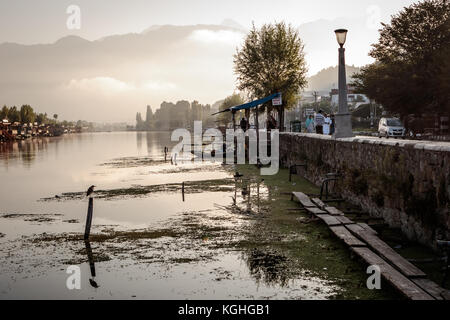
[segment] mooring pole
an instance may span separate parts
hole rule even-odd
[[[93,210],[93,198],[91,197],[90,196],[89,201],[87,215],[84,238],[85,240],[89,239],[91,226],[92,222]]]
[[[92,249],[89,240],[85,240],[85,244],[86,250],[88,256],[88,260],[90,265],[91,276],[94,277],[96,276],[95,266],[95,262],[93,256]]]
[[[255,118],[256,130],[256,134],[257,152],[257,164],[259,164],[259,158],[260,160],[259,154],[260,150],[259,149],[259,116],[258,107],[257,105],[255,112]]]
[[[182,182],[182,200],[184,203],[185,199],[185,184],[186,183]]]

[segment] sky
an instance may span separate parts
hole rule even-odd
[[[347,64],[360,66],[373,62],[368,55],[371,44],[377,41],[380,22],[390,22],[390,16],[416,1],[400,0],[307,0],[237,0],[167,0],[163,1],[143,0],[0,0],[0,44],[8,42],[29,45],[54,43],[63,36],[74,35],[93,41],[109,36],[133,33],[140,34],[151,26],[160,25],[188,26],[201,24],[210,25],[220,25],[224,23],[242,28],[236,32],[203,28],[193,30],[175,44],[168,44],[158,37],[153,45],[157,47],[160,40],[163,54],[150,54],[147,60],[135,56],[135,52],[123,52],[120,42],[113,42],[112,50],[120,52],[113,59],[110,52],[106,53],[101,42],[96,41],[96,54],[104,53],[96,59],[84,56],[78,62],[76,56],[77,50],[88,50],[85,43],[73,45],[72,52],[66,53],[59,45],[52,49],[40,46],[27,47],[20,49],[0,45],[0,65],[3,69],[0,92],[0,104],[24,104],[39,105],[44,112],[60,114],[60,118],[72,120],[83,117],[99,120],[132,122],[136,111],[144,111],[147,104],[157,109],[162,101],[193,100],[211,104],[234,92],[236,85],[232,65],[232,55],[245,37],[245,31],[254,23],[257,27],[265,23],[284,21],[298,28],[304,42],[309,76],[323,69],[337,64],[337,45],[333,30],[340,27],[349,29],[346,51]],[[137,45],[132,38],[126,37],[127,46],[138,49],[147,44]],[[79,25],[73,23],[73,4],[79,11]],[[44,57],[33,62],[33,54],[37,56],[49,56],[49,61]],[[157,52],[159,48],[146,47],[147,52]],[[176,47],[178,51],[167,54],[169,48]],[[197,79],[198,87],[192,86],[193,78]],[[105,119],[105,109],[109,117]]]
[[[388,21],[390,16],[405,6],[415,2],[410,0],[318,0],[312,1],[306,0],[170,0],[52,0],[0,0],[0,43],[8,41],[28,44],[53,42],[65,35],[75,33],[91,41],[107,35],[134,32],[140,32],[151,25],[166,24],[184,25],[199,24],[218,24],[227,19],[232,19],[248,29],[253,22],[257,25],[267,22],[279,21],[283,20],[298,25],[321,19],[331,20],[339,18],[354,18],[367,17],[367,20],[379,17],[381,21]],[[66,29],[66,9],[71,5],[77,5],[81,8],[82,20],[81,30],[74,32]]]

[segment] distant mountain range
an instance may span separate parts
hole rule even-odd
[[[90,41],[73,35],[64,37],[53,43],[47,44],[25,45],[10,43],[0,44],[0,68],[2,75],[0,79],[0,105],[14,105],[29,104],[38,109],[51,114],[57,113],[62,118],[70,120],[86,119],[91,121],[134,122],[133,116],[138,111],[144,112],[149,103],[155,111],[162,101],[197,100],[203,104],[211,104],[233,93],[236,84],[233,72],[233,56],[248,30],[231,20],[225,20],[221,25],[193,25],[185,26],[163,25],[151,26],[142,32],[108,36],[94,41]],[[314,63],[312,70],[318,70],[317,66],[337,59],[337,44],[331,29],[342,22],[321,20],[299,26],[300,34],[305,44],[308,64]],[[337,67],[329,67],[310,77],[308,90],[329,90],[337,85]],[[348,77],[359,69],[355,67],[347,67]],[[358,43],[358,36],[356,29],[352,35],[354,43]],[[349,61],[353,61],[351,54],[358,50],[349,50]]]
[[[332,88],[338,88],[338,66],[329,67],[308,78],[308,84],[307,91],[325,91],[329,92]],[[350,66],[346,65],[346,69],[347,83],[350,83],[353,75],[354,74],[360,71],[360,67]]]

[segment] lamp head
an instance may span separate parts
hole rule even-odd
[[[337,41],[341,47],[343,47],[346,41],[346,38],[348,30],[344,29],[339,29],[335,30]]]

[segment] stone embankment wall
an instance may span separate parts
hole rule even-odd
[[[362,137],[335,140],[328,136],[300,133],[280,133],[280,161],[282,166],[287,167],[294,164],[307,164],[307,170],[299,168],[298,173],[320,186],[327,173],[339,172],[342,176],[336,186],[336,191],[349,201],[359,205],[373,217],[382,217],[391,227],[399,227],[412,240],[434,247],[436,239],[449,239],[450,219],[448,207],[450,196],[450,143],[438,142],[430,142]]]

